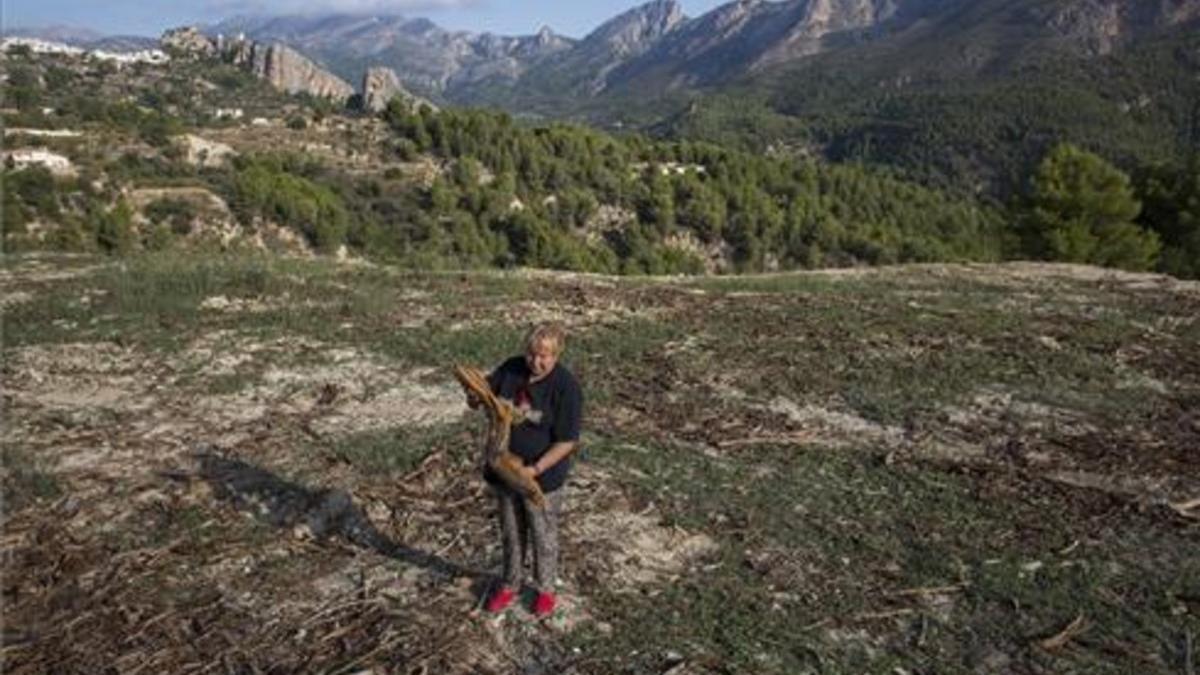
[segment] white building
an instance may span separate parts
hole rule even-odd
[[[82,136],[81,132],[72,130],[56,129],[7,128],[3,130],[3,136],[18,136],[22,135],[42,137],[59,138],[77,138]]]
[[[64,44],[26,37],[7,37],[0,40],[0,51],[8,52],[12,47],[21,46],[28,47],[32,53],[47,54],[59,54],[77,56],[84,54],[83,49]]]
[[[163,64],[169,62],[169,57],[164,51],[157,49],[152,49],[129,52],[113,52],[101,50],[88,50],[60,43],[33,38],[21,37],[7,37],[0,40],[0,51],[7,52],[13,47],[20,46],[28,47],[35,54],[56,54],[70,56],[82,56],[104,61],[111,61],[120,64],[142,63]]]
[[[123,53],[98,50],[86,52],[87,56],[94,59],[115,62],[121,65],[136,63],[165,64],[169,61],[169,56],[160,49],[150,49]]]
[[[37,165],[45,167],[55,176],[72,177],[76,175],[76,171],[71,161],[65,156],[42,149],[20,149],[4,152],[4,165],[19,169]]]

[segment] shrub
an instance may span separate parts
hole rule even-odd
[[[1057,146],[1042,162],[1033,179],[1026,207],[1024,229],[1027,251],[1035,256],[1058,261],[1087,263],[1141,270],[1154,267],[1161,244],[1157,235],[1140,227],[1134,222],[1142,208],[1132,190],[1129,177],[1098,156],[1067,144]]]

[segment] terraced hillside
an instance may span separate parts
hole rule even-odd
[[[274,258],[159,255],[118,261],[91,257],[9,256],[0,272],[3,319],[3,666],[6,672],[230,672],[907,673],[1191,672],[1200,626],[1200,286],[1159,276],[1050,265],[912,266],[735,278],[647,279],[525,272],[420,273],[365,264]],[[500,561],[491,502],[473,467],[482,420],[469,412],[447,366],[457,361],[489,366],[513,351],[530,320],[562,320],[572,332],[566,358],[586,387],[585,446],[569,486],[562,583],[566,607],[543,625],[520,609],[494,621],[478,615],[477,598]]]

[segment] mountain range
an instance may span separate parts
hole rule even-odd
[[[255,40],[285,42],[350,81],[356,81],[368,65],[391,66],[406,87],[434,99],[454,103],[504,102],[527,97],[574,99],[612,92],[668,91],[719,85],[829,52],[853,52],[869,47],[890,49],[897,64],[904,63],[904,52],[943,42],[954,44],[958,52],[931,65],[936,69],[978,72],[1005,67],[1013,58],[1032,51],[1052,49],[1087,57],[1107,55],[1150,35],[1195,26],[1200,18],[1200,0],[748,0],[736,0],[696,17],[686,17],[677,0],[654,0],[609,19],[579,41],[544,28],[535,35],[511,36],[446,30],[426,19],[395,16],[330,15],[318,17],[234,17],[206,28],[209,33],[243,34]]]
[[[705,140],[762,151],[779,151],[886,166],[926,184],[1004,198],[1018,190],[1035,163],[1056,143],[1070,141],[1130,168],[1200,152],[1200,0],[736,0],[689,18],[676,0],[654,0],[617,15],[577,41],[545,28],[536,35],[511,37],[448,31],[424,19],[335,15],[318,18],[238,19],[220,23],[209,30],[243,32],[257,39],[285,41],[352,82],[369,65],[391,66],[403,86],[438,103],[502,107],[522,115],[572,119],[610,128],[638,128],[664,137]]]
[[[611,18],[581,39],[566,37],[545,26],[534,35],[513,36],[446,30],[427,19],[395,15],[239,16],[203,28],[208,35],[243,36],[259,43],[285,43],[348,82],[359,82],[369,67],[391,67],[404,87],[439,103],[514,106],[534,104],[553,113],[608,96],[658,94],[718,87],[775,72],[791,71],[820,55],[843,55],[843,65],[861,61],[867,70],[874,68],[880,82],[904,82],[923,77],[970,76],[1009,72],[1032,55],[1063,54],[1085,59],[1114,54],[1144,39],[1200,27],[1200,0],[735,0],[694,18],[686,16],[677,0],[653,0]],[[54,27],[31,35],[91,47],[145,47],[144,38],[105,38],[88,30]]]
[[[447,30],[426,19],[391,15],[234,17],[203,28],[209,37],[244,38],[265,45],[283,44],[315,62],[304,72],[320,76],[318,64],[346,82],[393,82],[381,67],[395,71],[395,87],[439,104],[501,107],[525,116],[579,120],[603,127],[637,128],[663,137],[705,140],[760,151],[796,153],[886,166],[920,182],[1004,198],[1012,194],[1037,160],[1056,142],[1070,141],[1129,168],[1200,153],[1200,0],[735,0],[696,17],[686,16],[677,0],[654,0],[612,17],[579,40],[544,27],[533,35],[512,36]]]

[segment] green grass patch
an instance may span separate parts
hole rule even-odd
[[[665,523],[709,533],[721,546],[715,558],[692,566],[686,576],[649,596],[600,591],[595,606],[614,634],[574,636],[582,650],[593,657],[619,659],[638,673],[663,667],[663,655],[674,650],[701,664],[708,661],[729,672],[885,672],[922,663],[941,672],[977,672],[990,657],[1018,669],[1038,664],[1064,672],[1125,672],[1142,667],[1139,653],[1162,654],[1169,663],[1172,636],[1200,628],[1200,617],[1182,613],[1165,588],[1185,597],[1200,581],[1200,543],[1183,544],[1171,529],[1150,525],[1137,516],[1113,514],[1100,533],[1087,526],[1087,505],[1064,505],[1045,492],[1024,503],[990,497],[980,477],[912,466],[891,467],[870,454],[809,448],[757,448],[735,457],[709,458],[688,449],[598,439],[591,444],[592,458],[612,471],[622,485],[662,510]],[[1092,623],[1085,640],[1074,649],[1052,655],[1029,645],[1061,628],[1081,613]],[[951,588],[934,600],[908,589]]]
[[[446,451],[455,459],[471,453],[478,441],[460,424],[422,428],[397,428],[360,432],[340,438],[320,448],[321,452],[328,453],[347,461],[365,475],[380,475],[404,474],[414,470],[426,456],[438,451]]]
[[[3,511],[11,513],[40,502],[54,499],[62,495],[63,489],[58,480],[46,465],[29,451],[12,444],[0,444],[0,464],[4,469],[3,492]]]

